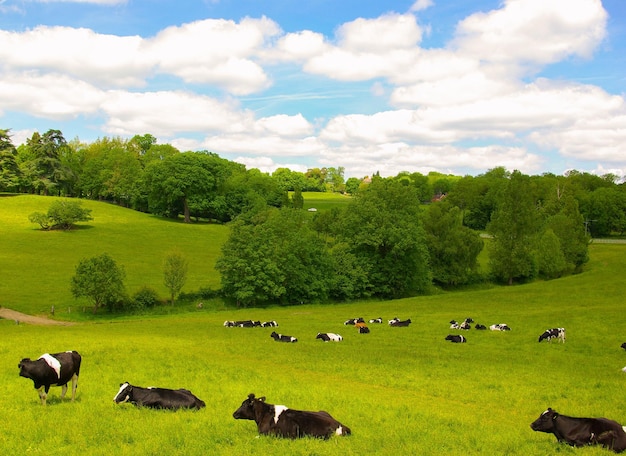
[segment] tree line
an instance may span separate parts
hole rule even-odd
[[[67,143],[58,129],[34,134],[26,143],[14,148],[7,130],[0,130],[0,191],[25,192],[107,200],[135,209],[165,216],[231,222],[231,234],[216,265],[222,277],[222,295],[242,305],[338,301],[372,297],[386,299],[429,293],[433,286],[452,287],[483,281],[511,284],[542,277],[548,279],[579,271],[588,260],[587,246],[590,236],[622,235],[626,227],[626,187],[613,175],[598,176],[573,170],[561,176],[547,173],[535,177],[497,167],[477,176],[459,176],[402,172],[386,179],[376,174],[369,179],[343,178],[343,168],[315,168],[302,173],[280,168],[270,175],[227,160],[207,151],[182,153],[170,145],[157,144],[155,138],[148,134],[127,139],[105,137],[86,145],[77,140]],[[352,196],[345,207],[311,214],[303,211],[302,191],[339,191]],[[488,271],[479,268],[478,257],[487,243]]]

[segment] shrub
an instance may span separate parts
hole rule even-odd
[[[132,299],[135,305],[135,308],[151,308],[155,306],[159,301],[159,296],[155,290],[147,286],[144,286],[134,294]]]

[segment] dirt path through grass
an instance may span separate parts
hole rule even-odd
[[[75,323],[54,320],[44,317],[39,317],[26,314],[20,312],[5,308],[0,307],[0,318],[11,320],[13,320],[19,323],[24,323],[38,325],[60,325],[67,326],[72,325]]]

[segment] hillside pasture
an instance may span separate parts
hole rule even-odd
[[[572,448],[557,443],[554,436],[531,431],[529,425],[547,406],[571,416],[604,416],[626,424],[623,399],[626,353],[619,345],[625,341],[623,272],[626,267],[626,245],[590,245],[591,260],[584,273],[553,281],[383,302],[215,311],[200,308],[193,314],[132,318],[110,322],[84,323],[64,327],[17,325],[12,321],[0,320],[0,381],[4,387],[0,402],[4,424],[0,442],[5,454],[77,455],[248,454],[324,455],[405,454],[434,455],[506,454],[511,455],[611,455],[601,448]],[[298,409],[325,410],[352,429],[353,435],[324,441],[309,439],[293,441],[258,437],[254,422],[233,420],[232,413],[251,392],[274,403]],[[74,348],[84,356],[76,403],[59,400],[60,388],[52,388],[46,408],[41,406],[31,381],[18,377],[17,363],[21,358]],[[207,403],[207,408],[196,412],[163,412],[115,404],[111,400],[124,380],[141,386],[186,387]],[[449,320],[469,317],[481,324],[508,323],[511,332],[465,331],[468,343],[455,345],[444,340],[446,334],[462,332],[449,329]],[[277,320],[279,328],[224,328],[224,320]],[[383,316],[384,325],[369,324],[371,334],[358,334],[356,328],[342,325],[345,320],[361,316],[367,319]],[[538,336],[547,328],[560,326],[567,328],[567,343],[538,343]],[[319,331],[341,333],[343,342],[328,344],[314,338]],[[272,330],[298,337],[297,344],[275,343],[269,336]],[[385,322],[395,316],[414,321],[408,328],[391,328]]]

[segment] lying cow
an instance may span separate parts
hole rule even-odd
[[[626,448],[626,433],[621,425],[615,421],[604,418],[578,418],[561,415],[549,407],[530,426],[535,431],[550,433],[554,434],[559,442],[564,442],[572,446],[601,445],[618,453],[623,452]]]
[[[52,354],[44,354],[34,362],[28,358],[22,359],[18,365],[20,371],[19,376],[33,380],[35,389],[37,389],[42,404],[46,406],[46,401],[49,390],[51,386],[62,386],[61,399],[65,397],[68,388],[67,383],[72,380],[72,401],[75,400],[78,379],[82,359],[80,354],[75,351],[67,351],[67,352]]]
[[[273,331],[270,336],[271,337],[276,341],[279,342],[296,342],[299,340],[298,339],[292,336],[285,335],[279,334],[274,331]]]
[[[625,342],[621,344],[621,348],[622,348],[626,350],[626,342]]]
[[[369,323],[376,323],[381,324],[383,321],[382,317],[380,317],[375,319],[371,319],[370,318]]]
[[[272,320],[273,321],[268,321],[261,323],[261,326],[264,327],[278,327],[278,325],[276,321]]]
[[[481,324],[476,324],[475,327],[476,330],[485,330],[487,329],[485,325]]]
[[[411,319],[403,320],[404,321],[401,320],[396,317],[388,322],[390,326],[395,327],[406,327],[410,325],[411,323]]]
[[[320,339],[325,342],[331,341],[338,342],[343,340],[343,338],[341,335],[333,333],[318,333],[316,337],[316,339]]]
[[[510,327],[506,324],[492,324],[494,325],[490,325],[489,329],[493,331],[510,331]]]
[[[253,420],[257,425],[259,434],[289,438],[293,439],[306,436],[327,439],[334,434],[343,436],[351,434],[351,430],[336,420],[329,414],[324,411],[313,412],[290,409],[281,405],[273,405],[265,402],[265,397],[256,398],[254,394],[249,394],[248,398],[242,402],[241,406],[232,414],[235,419]]]
[[[120,384],[120,389],[113,399],[116,404],[128,402],[139,407],[147,407],[157,409],[166,409],[175,410],[183,408],[186,409],[200,409],[205,407],[205,402],[199,399],[188,390],[184,389],[175,390],[163,388],[152,387],[146,388],[134,386],[127,382]]]
[[[363,323],[366,321],[361,317],[357,318],[350,319],[344,322],[344,325],[355,325],[358,323]]]
[[[556,339],[561,342],[565,343],[566,333],[565,328],[552,328],[544,331],[539,337],[538,342],[541,342],[542,340],[546,340],[550,342],[554,339]]]
[[[446,336],[445,340],[448,340],[454,343],[464,343],[466,342],[466,338],[464,336],[460,335],[450,335]]]

